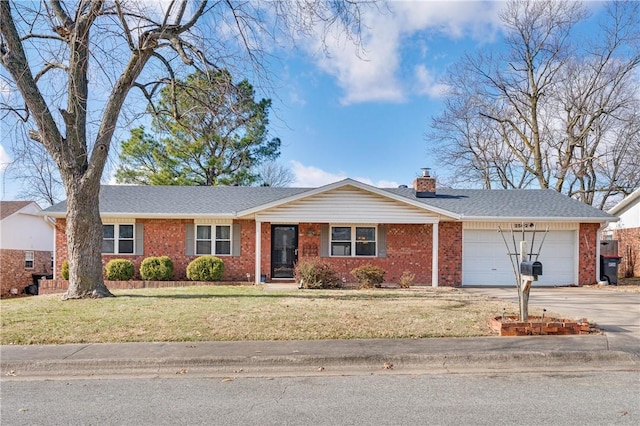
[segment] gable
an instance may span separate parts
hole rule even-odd
[[[630,228],[636,228],[640,227],[640,190],[639,188],[613,208],[610,212],[619,216],[620,220],[614,227],[619,229]]]
[[[256,213],[256,219],[265,222],[288,222],[292,223],[305,222],[328,223],[433,223],[438,221],[438,214],[386,197],[363,190],[354,186],[347,185],[337,188],[262,211]]]
[[[24,250],[52,251],[53,247],[53,238],[54,232],[51,223],[46,220],[45,217],[39,215],[40,209],[36,203],[32,202],[27,202],[29,203],[20,208],[12,214],[2,219],[2,232],[0,232],[0,245],[3,249]]]
[[[0,221],[8,217],[22,209],[27,206],[33,203],[32,201],[0,201]]]

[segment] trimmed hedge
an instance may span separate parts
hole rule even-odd
[[[69,278],[69,264],[67,260],[66,260],[62,263],[61,268],[61,275],[64,280],[68,280]]]
[[[164,281],[173,279],[173,272],[174,266],[172,260],[167,256],[161,256],[159,257],[147,257],[141,262],[140,269],[140,275],[143,280],[152,281]]]
[[[221,281],[224,271],[224,262],[218,257],[210,255],[205,255],[195,259],[189,263],[186,270],[187,278],[193,281]]]
[[[312,258],[299,261],[296,265],[295,270],[295,276],[300,288],[314,289],[329,288],[338,288],[342,286],[341,281],[337,274],[329,264],[325,263],[318,258]]]
[[[350,272],[358,281],[361,285],[361,288],[381,287],[384,280],[385,271],[382,268],[368,264],[354,269]]]
[[[106,264],[105,269],[105,276],[107,280],[111,280],[126,281],[130,280],[133,276],[134,272],[134,267],[133,263],[129,260],[125,259],[112,259]]]

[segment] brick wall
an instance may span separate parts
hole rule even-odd
[[[385,258],[375,257],[322,257],[323,261],[331,265],[348,284],[356,281],[349,271],[357,267],[369,264],[383,268],[386,272],[385,277],[385,283],[398,283],[404,271],[409,271],[415,274],[414,285],[430,285],[432,276],[432,253],[433,225],[409,224],[401,225],[391,224],[387,226],[386,246],[387,254]],[[316,223],[299,224],[299,260],[320,256],[321,245],[320,224]],[[262,240],[264,256],[266,247],[270,252],[270,226],[263,224]],[[457,285],[460,281],[455,282],[455,274],[449,274],[447,267],[447,277],[442,285]],[[454,227],[445,231],[444,237],[456,239]],[[269,268],[268,260],[263,257],[262,266],[263,272]],[[459,240],[461,245],[461,225],[459,226],[460,234]],[[458,251],[461,254],[461,246]]]
[[[619,229],[614,231],[613,238],[618,241],[618,255],[622,257],[621,263],[618,268],[619,277],[633,276],[634,277],[640,277],[640,228],[629,228],[625,229]]]
[[[597,242],[597,238],[596,238],[600,225],[596,223],[581,223],[579,229],[579,236],[578,285],[590,285],[596,283],[596,265],[599,260],[596,255]]]
[[[405,269],[415,274],[414,284],[430,286],[432,274],[432,251],[433,225],[407,224],[391,224],[387,226],[387,256],[382,258],[330,257],[325,258],[347,282],[355,282],[350,272],[353,268],[368,264],[379,266],[386,271],[385,283],[398,283]],[[176,280],[186,279],[186,265],[198,256],[185,256],[186,226],[194,222],[190,220],[138,219],[137,223],[144,223],[144,255],[139,256],[125,255],[103,255],[103,264],[114,258],[126,258],[132,260],[137,274],[141,262],[145,257],[167,255],[173,260]],[[462,266],[462,222],[440,222],[439,227],[439,286],[461,286]],[[255,222],[250,220],[234,221],[241,225],[241,256],[221,256],[225,264],[224,281],[247,281],[247,273],[254,280],[255,266]],[[579,285],[586,285],[595,283],[596,253],[596,236],[599,224],[581,224],[579,232]],[[320,256],[321,225],[317,223],[301,223],[299,227],[299,259]],[[261,231],[261,273],[270,276],[271,248],[271,223],[264,222]],[[60,278],[58,270],[67,256],[64,219],[58,219],[56,225],[56,278]]]
[[[140,279],[139,268],[142,261],[148,256],[169,256],[174,264],[174,280],[186,280],[186,266],[198,256],[186,256],[186,229],[188,224],[193,224],[193,220],[179,219],[138,219],[136,223],[144,223],[144,255],[106,254],[102,256],[103,266],[112,259],[121,258],[131,260],[134,264],[135,275],[133,279]],[[225,265],[225,272],[223,276],[223,281],[247,281],[246,274],[254,275],[255,253],[254,239],[255,235],[255,222],[246,220],[234,221],[241,225],[241,249],[240,256],[220,256]],[[56,223],[56,265],[55,278],[60,278],[60,268],[64,260],[68,260],[67,251],[64,219],[58,219]]]
[[[462,284],[462,223],[458,222],[441,222],[439,225],[439,251],[438,255],[439,269],[439,286],[458,286]]]
[[[25,250],[14,250],[0,249],[0,298],[9,295],[12,288],[17,289],[18,293],[22,293],[25,286],[33,284],[33,279],[32,274],[38,274],[49,275],[52,273],[51,260],[52,252],[48,251],[33,251],[34,255],[34,266],[31,270],[25,267]]]

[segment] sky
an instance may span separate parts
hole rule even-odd
[[[292,186],[319,186],[349,177],[378,187],[395,187],[402,184],[410,185],[423,167],[428,167],[438,176],[437,162],[427,151],[426,138],[431,118],[442,110],[445,91],[439,80],[448,67],[455,63],[461,55],[497,42],[501,36],[498,15],[502,2],[474,2],[399,1],[389,3],[389,12],[372,11],[364,16],[363,52],[359,54],[354,46],[342,41],[328,44],[328,57],[315,45],[309,44],[283,60],[283,72],[287,80],[287,90],[274,100],[275,123],[272,133],[281,138],[283,144],[280,162],[290,167],[297,177]]]
[[[271,64],[271,71],[276,77],[271,97],[273,102],[270,135],[282,140],[281,155],[278,162],[291,169],[295,176],[292,186],[317,187],[346,178],[352,178],[377,187],[392,187],[411,184],[423,167],[428,167],[434,175],[446,178],[447,170],[439,169],[436,159],[428,152],[426,140],[432,118],[442,111],[446,88],[439,83],[441,77],[465,52],[472,53],[480,49],[499,49],[502,42],[502,29],[498,13],[505,3],[490,1],[390,1],[387,12],[372,10],[363,14],[363,50],[358,54],[357,48],[343,39],[329,39],[325,54],[317,40],[299,40],[296,48],[273,52],[279,59]],[[6,140],[0,140],[0,169],[4,181],[0,195],[5,200],[19,197],[20,189],[15,182],[4,178],[5,164],[11,160],[10,146]]]

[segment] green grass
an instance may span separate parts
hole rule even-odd
[[[515,314],[518,308],[512,303],[490,301],[484,297],[449,288],[426,288],[402,290],[313,290],[269,291],[259,286],[208,286],[114,291],[115,298],[61,301],[59,296],[52,295],[0,300],[1,319],[0,344],[50,344],[116,342],[268,340],[291,340],[457,337],[492,335],[487,324],[489,316],[501,315],[503,307]]]

